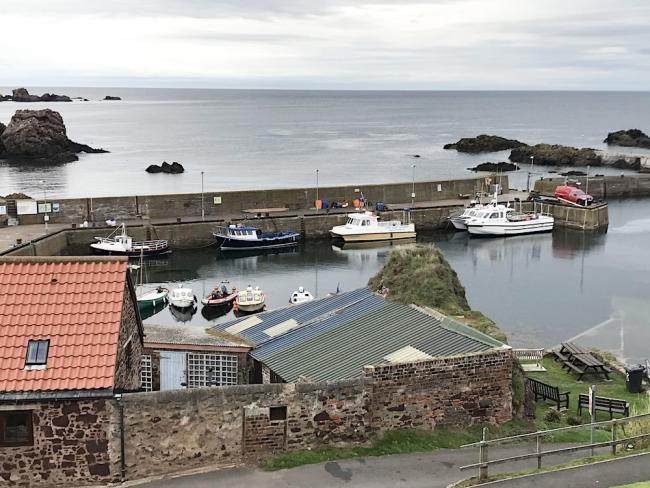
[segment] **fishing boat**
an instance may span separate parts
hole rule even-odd
[[[168,298],[171,305],[176,308],[180,309],[184,309],[189,308],[194,306],[196,302],[196,298],[191,288],[183,287],[182,282],[177,288],[173,288],[169,294]]]
[[[228,288],[228,281],[222,281],[219,286],[215,287],[210,293],[201,300],[202,304],[207,307],[219,307],[229,305],[236,299],[238,293],[236,288],[234,286],[230,291]]]
[[[140,256],[140,255],[149,256],[165,254],[170,252],[167,240],[135,241],[126,233],[126,226],[124,223],[117,227],[108,237],[95,237],[96,242],[89,244],[94,253],[113,255]]]
[[[297,290],[292,293],[289,302],[291,304],[299,304],[308,302],[314,300],[314,296],[308,291],[304,289],[301,285]]]
[[[554,224],[554,219],[552,216],[535,213],[527,213],[517,212],[513,209],[509,208],[500,208],[490,207],[482,210],[474,217],[466,222],[467,229],[471,235],[494,236],[503,236],[545,232],[552,231]]]
[[[348,214],[348,218],[346,224],[333,227],[330,231],[332,237],[348,242],[358,242],[416,238],[415,224],[409,222],[405,223],[397,220],[389,221],[380,221],[377,215],[370,211],[366,211],[362,213],[354,213]],[[405,216],[410,220],[410,213],[405,212]]]
[[[231,224],[227,227],[218,227],[216,232],[213,232],[213,236],[217,241],[221,250],[225,251],[232,250],[240,251],[245,250],[251,250],[270,249],[286,247],[297,246],[299,242],[300,234],[293,231],[269,232],[263,232],[256,227],[236,225]]]
[[[159,305],[164,304],[168,302],[168,297],[169,291],[166,287],[159,286],[152,290],[144,291],[141,286],[139,292],[136,296],[138,307],[140,310],[152,307],[156,307]]]
[[[257,285],[254,289],[250,284],[245,290],[238,292],[235,301],[235,307],[237,311],[247,313],[255,313],[263,310],[265,306],[265,295]]]

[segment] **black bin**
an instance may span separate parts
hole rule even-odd
[[[642,390],[642,380],[645,369],[642,365],[634,365],[625,367],[626,377],[626,388],[628,392],[635,393],[640,393]]]

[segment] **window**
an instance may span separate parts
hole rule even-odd
[[[24,446],[33,444],[32,415],[32,411],[8,411],[6,412],[0,412],[0,446]]]
[[[49,340],[29,340],[27,348],[27,355],[25,363],[26,366],[37,365],[44,365],[47,363],[47,359],[49,346]]]
[[[151,355],[142,355],[141,360],[141,389],[144,391],[152,391],[153,387],[152,380],[152,362]]]
[[[492,213],[490,216],[491,219],[495,219],[499,217],[499,214],[497,213]]]
[[[272,406],[269,410],[269,421],[282,421],[287,419],[287,406]]]
[[[212,386],[235,385],[238,383],[238,356],[230,355],[189,353],[187,358],[188,364],[187,384],[188,388]]]

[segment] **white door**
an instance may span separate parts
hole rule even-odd
[[[170,351],[161,351],[160,360],[160,390],[171,390],[185,388],[186,382],[186,352]]]

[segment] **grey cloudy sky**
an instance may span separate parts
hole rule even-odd
[[[460,89],[527,89],[648,90],[650,85],[650,3],[646,0],[373,0],[220,0],[0,0],[0,32],[4,43],[0,50],[0,85],[22,85],[175,86],[247,88]]]

